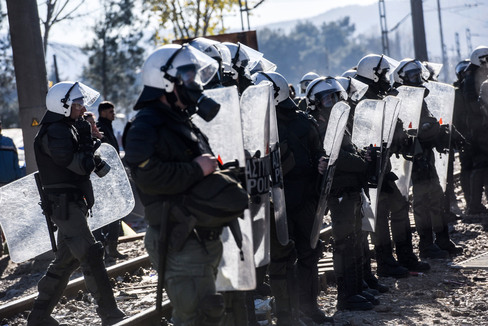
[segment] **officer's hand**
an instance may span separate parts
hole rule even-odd
[[[82,118],[80,118],[75,121],[74,125],[77,130],[80,137],[84,137],[89,136],[91,139],[92,133],[92,129],[90,123]]]
[[[212,173],[217,169],[218,163],[216,158],[209,154],[204,154],[195,158],[194,161],[199,164],[199,165],[203,172],[204,176],[206,176]]]
[[[328,158],[327,158],[323,156],[321,157],[320,157],[318,165],[318,171],[322,176],[326,171],[326,170],[328,163]]]

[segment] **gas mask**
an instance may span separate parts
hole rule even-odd
[[[220,109],[220,105],[212,99],[203,94],[203,86],[195,81],[196,70],[194,65],[187,65],[178,68],[178,73],[177,78],[181,81],[174,86],[177,88],[182,103],[190,107],[196,108],[196,113],[203,119],[208,122],[212,120],[216,116]]]

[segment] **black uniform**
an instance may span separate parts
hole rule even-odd
[[[215,280],[222,253],[222,243],[219,236],[223,227],[209,228],[195,227],[196,233],[192,232],[187,238],[180,239],[177,233],[173,233],[182,222],[178,215],[178,211],[174,209],[173,200],[203,179],[203,172],[198,163],[192,160],[205,153],[211,153],[206,137],[192,124],[188,112],[166,106],[158,100],[150,102],[139,103],[140,110],[127,132],[124,145],[126,152],[125,158],[131,170],[132,175],[140,193],[140,197],[145,209],[145,218],[149,226],[146,232],[145,243],[146,249],[154,266],[159,266],[161,251],[159,244],[160,229],[162,228],[170,238],[169,248],[165,256],[166,264],[164,279],[165,288],[173,305],[173,319],[176,325],[206,321],[205,325],[218,325],[223,314],[224,306],[222,295],[216,293]],[[173,240],[184,240],[181,248],[177,248]],[[167,219],[166,225],[161,225],[163,219]]]
[[[82,144],[81,138],[78,131],[74,126],[74,120],[52,112],[48,111],[41,122],[41,128],[35,139],[34,146],[35,154],[41,180],[50,201],[52,212],[51,218],[58,228],[58,243],[55,258],[49,267],[45,275],[39,282],[38,287],[39,293],[28,320],[28,325],[52,325],[51,313],[62,295],[72,273],[80,266],[83,272],[87,288],[98,304],[97,312],[102,319],[102,324],[110,324],[123,318],[124,314],[117,308],[111,287],[103,261],[103,246],[95,240],[89,228],[86,220],[88,211],[94,203],[94,198],[90,175],[96,166],[93,151],[81,145],[87,145],[90,149],[90,144]],[[85,121],[89,132],[91,126]],[[90,134],[87,141],[91,141]]]
[[[320,322],[328,320],[318,308],[317,304],[318,288],[318,262],[322,253],[322,248],[320,244],[313,250],[310,245],[310,236],[312,229],[318,197],[317,184],[319,177],[317,168],[319,160],[325,154],[323,150],[315,120],[310,116],[293,105],[284,106],[279,104],[276,109],[277,115],[281,157],[283,173],[289,236],[292,241],[286,246],[282,246],[276,241],[276,237],[272,237],[271,260],[269,271],[271,286],[277,302],[277,313],[279,321],[285,325],[292,313],[293,305],[293,295],[297,295],[297,289],[291,289],[295,260],[297,273],[300,308],[304,315]]]

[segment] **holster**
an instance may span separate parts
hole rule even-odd
[[[48,199],[51,205],[52,209],[52,213],[54,218],[62,220],[67,220],[69,217],[69,203],[72,198],[71,194],[65,193],[61,193],[59,194],[50,194],[48,195]]]

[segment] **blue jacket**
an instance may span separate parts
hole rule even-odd
[[[11,138],[4,136],[0,134],[0,183],[9,183],[23,176],[19,166],[17,150]]]

